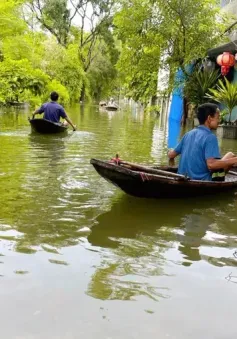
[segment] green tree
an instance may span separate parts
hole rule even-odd
[[[33,33],[33,32],[28,31],[23,34],[20,34],[13,37],[9,36],[3,39],[2,48],[2,52],[5,58],[16,60],[28,59],[34,68],[41,68],[46,61],[47,58],[46,53],[46,48],[49,42],[47,36],[41,32],[37,32]]]
[[[153,81],[144,84],[145,75],[151,75],[151,79],[153,79],[161,67],[168,70],[167,82],[173,85],[173,78],[177,69],[180,68],[186,73],[185,66],[190,64],[193,60],[204,57],[208,49],[213,47],[221,41],[221,36],[228,24],[226,16],[221,12],[216,0],[134,0],[122,1],[122,8],[115,16],[114,23],[118,36],[122,42],[122,50],[118,68],[124,81],[126,86],[130,91],[133,96],[141,87],[142,82],[143,91],[139,94],[139,98],[143,98],[147,86],[150,87],[150,93],[154,93],[155,87]],[[146,62],[147,54],[151,59],[149,70]],[[131,67],[131,55],[133,62],[133,67]],[[144,59],[144,63],[137,64]]]
[[[153,14],[153,7],[146,1],[133,0],[128,2],[124,1],[122,9],[115,15],[114,22],[116,29],[117,36],[122,42],[121,54],[117,66],[119,73],[120,81],[123,86],[123,90],[127,97],[131,97],[136,101],[147,102],[151,97],[156,95],[157,83],[157,75],[160,59],[160,44],[151,23]]]
[[[184,87],[184,95],[189,103],[193,104],[196,106],[204,103],[208,101],[209,100],[206,95],[211,88],[215,87],[218,79],[220,75],[220,73],[218,70],[214,70],[210,72],[208,71],[200,70],[200,64],[198,68],[198,65],[193,71],[186,79]]]
[[[16,0],[6,0],[0,2],[0,41],[4,38],[10,36],[16,35],[22,32],[26,27],[24,21],[19,18],[20,16],[20,6],[23,2],[24,1]]]
[[[49,75],[51,79],[55,79],[67,88],[71,101],[78,101],[80,96],[83,84],[87,81],[86,78],[82,63],[78,57],[78,49],[76,44],[69,44],[66,50],[62,45],[57,44],[55,40],[51,38],[47,40],[47,45],[45,45],[45,49],[44,62],[42,66],[45,72]]]
[[[6,59],[2,62],[0,62],[0,102],[3,103],[20,102],[25,101],[32,100],[32,97],[38,97],[44,94],[46,86],[49,82],[49,77],[39,69],[33,69],[30,63],[27,59],[23,59],[19,61]]]
[[[42,29],[50,32],[54,36],[55,36],[59,44],[66,46],[68,42],[70,29],[72,22],[72,17],[70,17],[70,11],[67,7],[67,0],[31,0],[27,2],[28,8],[36,19],[38,23],[40,23]],[[32,25],[32,16],[27,16],[27,21],[29,25]]]
[[[113,37],[110,32],[110,28],[112,23],[112,11],[114,4],[114,0],[87,0],[83,1],[79,0],[71,0],[69,9],[69,3],[65,0],[28,0],[27,3],[32,15],[30,17],[27,11],[27,21],[30,26],[32,25],[32,16],[40,23],[42,29],[49,32],[56,38],[58,43],[67,49],[72,44],[77,44],[78,59],[77,62],[83,66],[83,70],[86,74],[88,72],[92,62],[97,57],[98,47],[102,40],[111,46],[111,53],[114,50]],[[81,99],[84,99],[86,88],[89,85],[87,77],[82,77],[83,82],[81,90]],[[86,22],[90,27],[89,31],[86,31]]]

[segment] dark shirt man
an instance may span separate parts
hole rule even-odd
[[[40,114],[44,113],[44,114],[43,118],[50,121],[57,123],[59,123],[61,118],[65,119],[68,123],[72,126],[73,130],[76,130],[76,126],[73,124],[71,120],[67,115],[64,109],[61,105],[57,103],[59,96],[57,92],[52,92],[50,96],[50,97],[52,101],[47,103],[45,103],[38,109],[33,113],[33,119],[35,115],[36,114]]]

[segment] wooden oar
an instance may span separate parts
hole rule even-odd
[[[228,171],[227,174],[231,174],[232,175],[237,176],[237,172],[233,171]]]
[[[119,164],[128,165],[128,166],[136,168],[138,170],[147,172],[155,174],[161,174],[170,177],[177,178],[186,180],[190,179],[188,178],[183,175],[167,171],[163,170],[156,169],[148,167],[134,163],[119,160]]]

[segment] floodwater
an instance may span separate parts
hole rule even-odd
[[[167,138],[166,128],[154,114],[146,115],[136,110],[126,109],[111,113],[100,111],[94,106],[81,107],[76,105],[67,111],[78,127],[78,131],[69,133],[65,136],[43,136],[31,133],[27,119],[28,113],[20,109],[0,112],[0,310],[1,338],[6,339],[112,339],[167,339],[234,339],[237,333],[236,316],[237,280],[237,195],[223,195],[200,199],[168,200],[146,200],[128,196],[98,176],[90,163],[90,158],[109,159],[117,153],[126,160],[152,164],[166,164]],[[222,152],[237,151],[237,141],[220,140]]]

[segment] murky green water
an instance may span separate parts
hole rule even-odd
[[[237,197],[228,195],[195,200],[144,200],[127,196],[99,177],[89,163],[91,157],[109,159],[118,152],[123,159],[146,163],[166,163],[166,135],[157,118],[134,111],[121,111],[113,113],[99,112],[96,107],[77,107],[69,109],[70,115],[80,129],[76,132],[70,131],[66,137],[32,135],[27,120],[27,112],[20,110],[0,113],[0,302],[1,338],[8,339],[69,339],[73,338],[124,339],[164,338],[179,339],[232,339],[236,337],[237,262],[235,255],[237,247]],[[222,151],[237,151],[237,141],[221,141]]]

